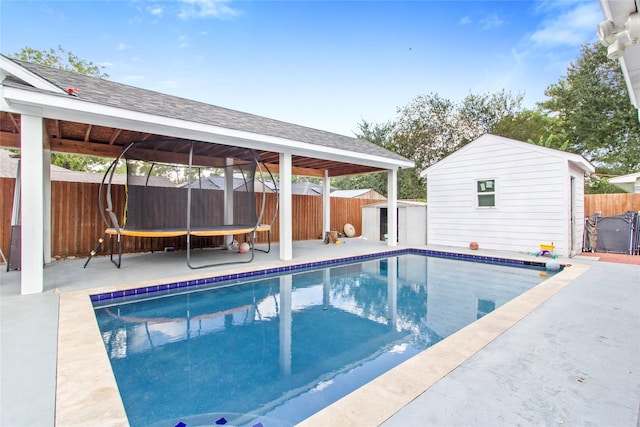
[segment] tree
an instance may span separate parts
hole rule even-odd
[[[514,116],[520,109],[522,95],[513,95],[509,92],[502,91],[494,94],[477,95],[470,93],[462,102],[457,104],[434,93],[424,96],[419,96],[406,106],[398,110],[399,115],[392,132],[392,140],[398,153],[413,160],[416,164],[416,168],[421,171],[454,152],[473,140],[490,131],[506,117]]]
[[[420,172],[483,134],[489,132],[506,117],[513,117],[520,109],[522,95],[513,96],[510,92],[503,91],[495,94],[478,95],[470,93],[462,102],[457,104],[434,93],[417,97],[407,105],[398,109],[398,117],[395,121],[381,124],[369,123],[365,121],[360,123],[358,137],[372,142],[380,146],[414,161],[417,166],[412,169],[401,169],[398,174],[399,189],[398,194],[401,199],[426,199],[426,181],[419,176]],[[334,181],[334,186],[353,188],[373,188],[385,195],[387,182],[385,174],[371,174],[363,177],[351,177]]]
[[[617,61],[612,61],[607,58],[607,49],[599,43],[582,45],[578,60],[569,66],[566,76],[561,78],[558,83],[550,85],[545,92],[549,99],[539,104],[541,108],[557,116],[557,130],[569,140],[568,150],[581,154],[595,165],[599,173],[606,169],[609,173],[624,174],[634,172],[640,168],[640,129],[637,112],[630,102],[624,77]]]
[[[110,76],[100,70],[103,68],[97,65],[92,62],[81,59],[71,52],[67,52],[61,45],[56,49],[51,49],[44,51],[40,51],[27,46],[21,49],[21,51],[10,55],[12,58],[39,64],[50,67],[78,73],[81,74],[106,79]]]
[[[383,172],[373,173],[341,177],[332,179],[332,186],[338,189],[364,189],[371,188],[383,195],[387,195],[387,175]],[[384,148],[394,151],[389,137],[391,124],[387,123],[380,124],[372,123],[363,120],[362,122],[358,123],[359,131],[356,133],[356,137],[369,141]]]
[[[547,114],[541,110],[523,110],[512,116],[506,116],[492,128],[491,133],[501,136],[521,141],[524,141],[551,148],[563,150],[568,150],[568,140],[564,134],[562,134],[559,128],[559,121],[557,118]]]
[[[67,52],[64,48],[58,46],[57,50],[52,48],[47,51],[39,51],[29,47],[22,48],[20,52],[8,55],[13,58],[55,68],[91,76],[105,79],[109,77],[108,74],[101,72],[101,68],[91,62],[83,60],[79,58],[71,52]],[[52,153],[51,158],[51,164],[75,171],[94,171],[105,170],[109,162],[108,160],[100,157],[70,154],[64,153]]]

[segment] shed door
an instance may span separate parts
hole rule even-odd
[[[387,233],[388,227],[388,220],[387,222],[388,214],[388,209],[386,208],[380,208],[380,240],[384,242],[384,237]]]

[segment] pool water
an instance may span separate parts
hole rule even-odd
[[[100,329],[131,426],[200,426],[221,424],[271,427],[294,425],[543,281],[547,275],[540,270],[406,254],[382,259],[247,281],[242,283],[152,298],[114,301],[96,306],[95,310]]]

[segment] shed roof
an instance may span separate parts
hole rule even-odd
[[[219,145],[220,149],[231,146],[257,149],[264,163],[277,166],[279,153],[291,153],[294,172],[302,175],[323,176],[326,169],[331,177],[413,166],[413,162],[368,141],[293,124],[106,80],[0,56],[1,74],[3,90],[1,138],[0,146],[19,148],[20,114],[34,107],[42,108],[47,138],[52,150],[115,157],[127,143],[140,140],[155,141],[166,146],[169,152],[171,140],[199,140]]]
[[[408,200],[397,200],[397,207],[400,208],[426,207],[429,205],[425,202],[423,202]],[[384,201],[382,202],[373,203],[362,206],[363,209],[368,208],[388,208],[388,201]]]
[[[512,146],[516,146],[523,149],[533,152],[542,153],[545,155],[561,158],[577,166],[585,172],[590,173],[595,172],[595,168],[583,156],[573,153],[566,152],[516,140],[490,134],[486,134],[471,142],[445,158],[427,168],[420,173],[421,178],[428,177],[428,174],[437,169],[451,160],[460,156],[473,147],[489,143],[498,142]]]
[[[350,198],[354,198],[370,193],[379,197],[384,198],[384,196],[375,190],[369,188],[366,189],[362,189],[340,190],[336,190],[331,193],[331,197]]]

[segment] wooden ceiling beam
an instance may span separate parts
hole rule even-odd
[[[13,113],[8,113],[8,114],[13,125],[16,133],[19,133],[20,131],[20,126],[15,117]]]
[[[92,125],[89,124],[85,133],[84,141],[86,142],[90,141],[90,134],[92,129]]]
[[[56,138],[51,140],[51,149],[52,151],[76,154],[91,155],[104,157],[116,158],[122,151],[122,147],[110,145],[64,139]]]
[[[122,131],[122,129],[115,129],[114,127],[113,132],[109,140],[109,145],[114,145],[115,142]]]
[[[5,132],[0,132],[0,147],[5,148],[15,148],[20,149],[20,140],[21,138],[19,133]]]
[[[292,167],[292,175],[302,176],[319,177],[324,177],[324,171],[293,166]],[[267,163],[265,165],[271,173],[275,174],[279,174],[279,164]]]

